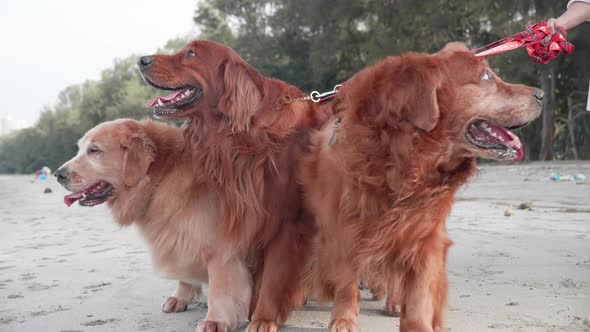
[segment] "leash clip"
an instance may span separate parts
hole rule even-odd
[[[309,96],[311,100],[315,103],[321,102],[332,98],[338,93],[342,85],[343,84],[339,84],[335,86],[334,86],[333,90],[327,92],[321,93],[317,91],[312,91]]]
[[[310,100],[315,103],[323,102],[327,100],[332,99],[340,90],[343,84],[338,84],[330,91],[321,93],[317,91],[313,91],[308,95],[304,97],[295,98],[291,98],[288,96],[284,96],[282,99],[284,104],[288,104],[295,101],[305,101]]]

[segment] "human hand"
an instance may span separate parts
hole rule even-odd
[[[585,1],[576,1],[570,2],[569,8],[560,16],[557,18],[551,18],[547,20],[547,24],[550,30],[550,35],[543,40],[546,44],[550,41],[552,36],[556,33],[557,27],[567,30],[576,26],[587,20],[590,20],[590,2]]]
[[[561,27],[561,26],[558,21],[558,19],[552,18],[551,18],[547,20],[547,27],[549,28],[549,32],[550,34],[544,38],[543,42],[546,44],[548,44],[551,40],[552,36],[556,33],[557,27]]]
[[[555,29],[557,25],[558,27],[557,19],[553,18],[551,18],[547,20],[547,26],[549,27],[551,35],[553,35],[555,33]]]

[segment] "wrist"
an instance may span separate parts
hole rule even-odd
[[[569,21],[568,19],[561,16],[562,17],[558,17],[555,21],[557,26],[564,28],[566,30],[568,30],[570,26],[569,25]]]

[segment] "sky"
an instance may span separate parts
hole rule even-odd
[[[0,112],[0,119],[7,119],[21,126],[35,124],[44,105],[51,106],[56,102],[59,92],[67,86],[83,82],[89,79],[98,79],[102,70],[111,67],[115,58],[123,58],[132,54],[150,54],[163,45],[171,38],[194,33],[195,29],[192,18],[198,0],[11,0],[2,2],[0,9],[0,97],[3,102]]]

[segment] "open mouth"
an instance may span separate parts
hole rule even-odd
[[[509,128],[503,127],[499,125],[495,125],[483,120],[475,120],[468,128],[466,135],[467,140],[472,144],[480,148],[495,152],[497,159],[510,160],[519,160],[522,158],[523,154],[522,144],[519,138],[508,129],[516,129],[523,126],[517,126]]]
[[[146,77],[145,79],[147,83],[159,89],[173,91],[171,94],[164,96],[159,96],[148,102],[145,106],[147,108],[154,108],[154,115],[157,117],[162,117],[171,116],[185,108],[193,104],[201,97],[203,92],[201,88],[190,86],[175,88],[160,86],[152,82]]]
[[[85,190],[67,195],[64,198],[64,202],[69,208],[74,202],[79,201],[80,206],[93,206],[98,205],[104,203],[113,192],[113,186],[107,182],[101,181],[96,183]]]

